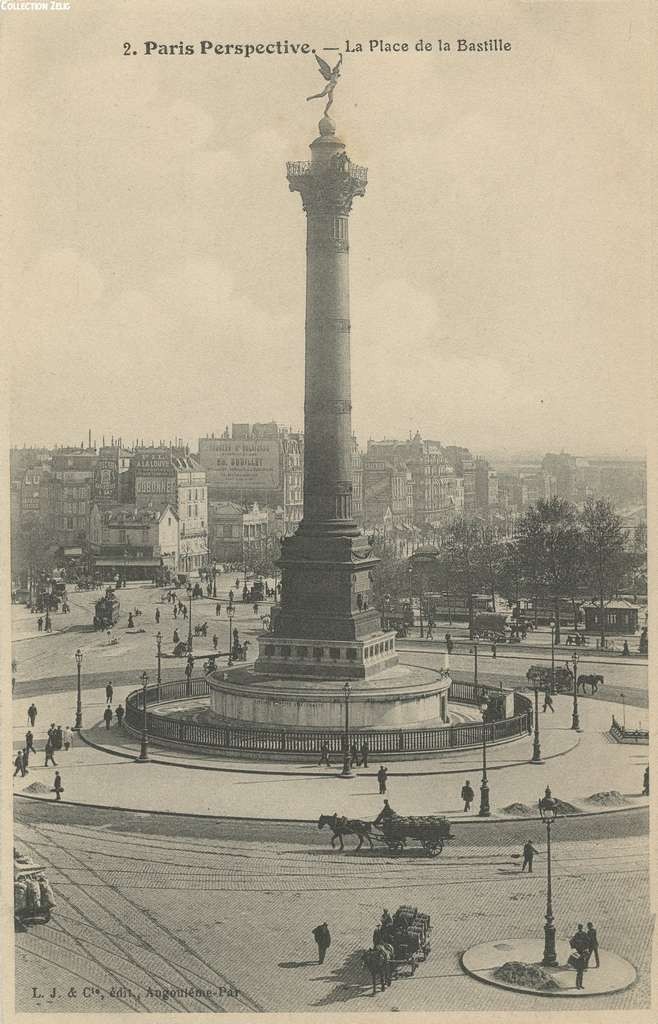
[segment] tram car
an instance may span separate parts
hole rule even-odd
[[[104,596],[95,603],[95,612],[93,622],[94,628],[100,630],[110,630],[118,621],[120,613],[120,603],[116,597],[113,588],[108,588]]]

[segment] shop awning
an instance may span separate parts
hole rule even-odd
[[[160,559],[133,559],[117,557],[118,558],[97,558],[93,561],[96,567],[137,567],[142,566],[151,568],[160,566]]]

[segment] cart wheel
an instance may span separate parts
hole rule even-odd
[[[46,909],[43,914],[44,918],[44,922],[45,924],[49,923],[49,922],[51,918],[51,913],[50,909]]]
[[[415,973],[417,969],[418,964],[414,962],[411,966],[411,975],[413,976]]]

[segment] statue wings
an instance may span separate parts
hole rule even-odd
[[[315,56],[318,63],[320,71],[326,81],[330,81],[339,69],[342,62],[342,53],[333,70],[327,62],[316,53]]]

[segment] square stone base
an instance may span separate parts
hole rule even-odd
[[[324,679],[367,679],[398,663],[394,632],[377,632],[358,640],[313,640],[282,637],[270,634],[258,638],[259,654],[254,666],[256,672],[279,675],[283,677],[300,677]]]

